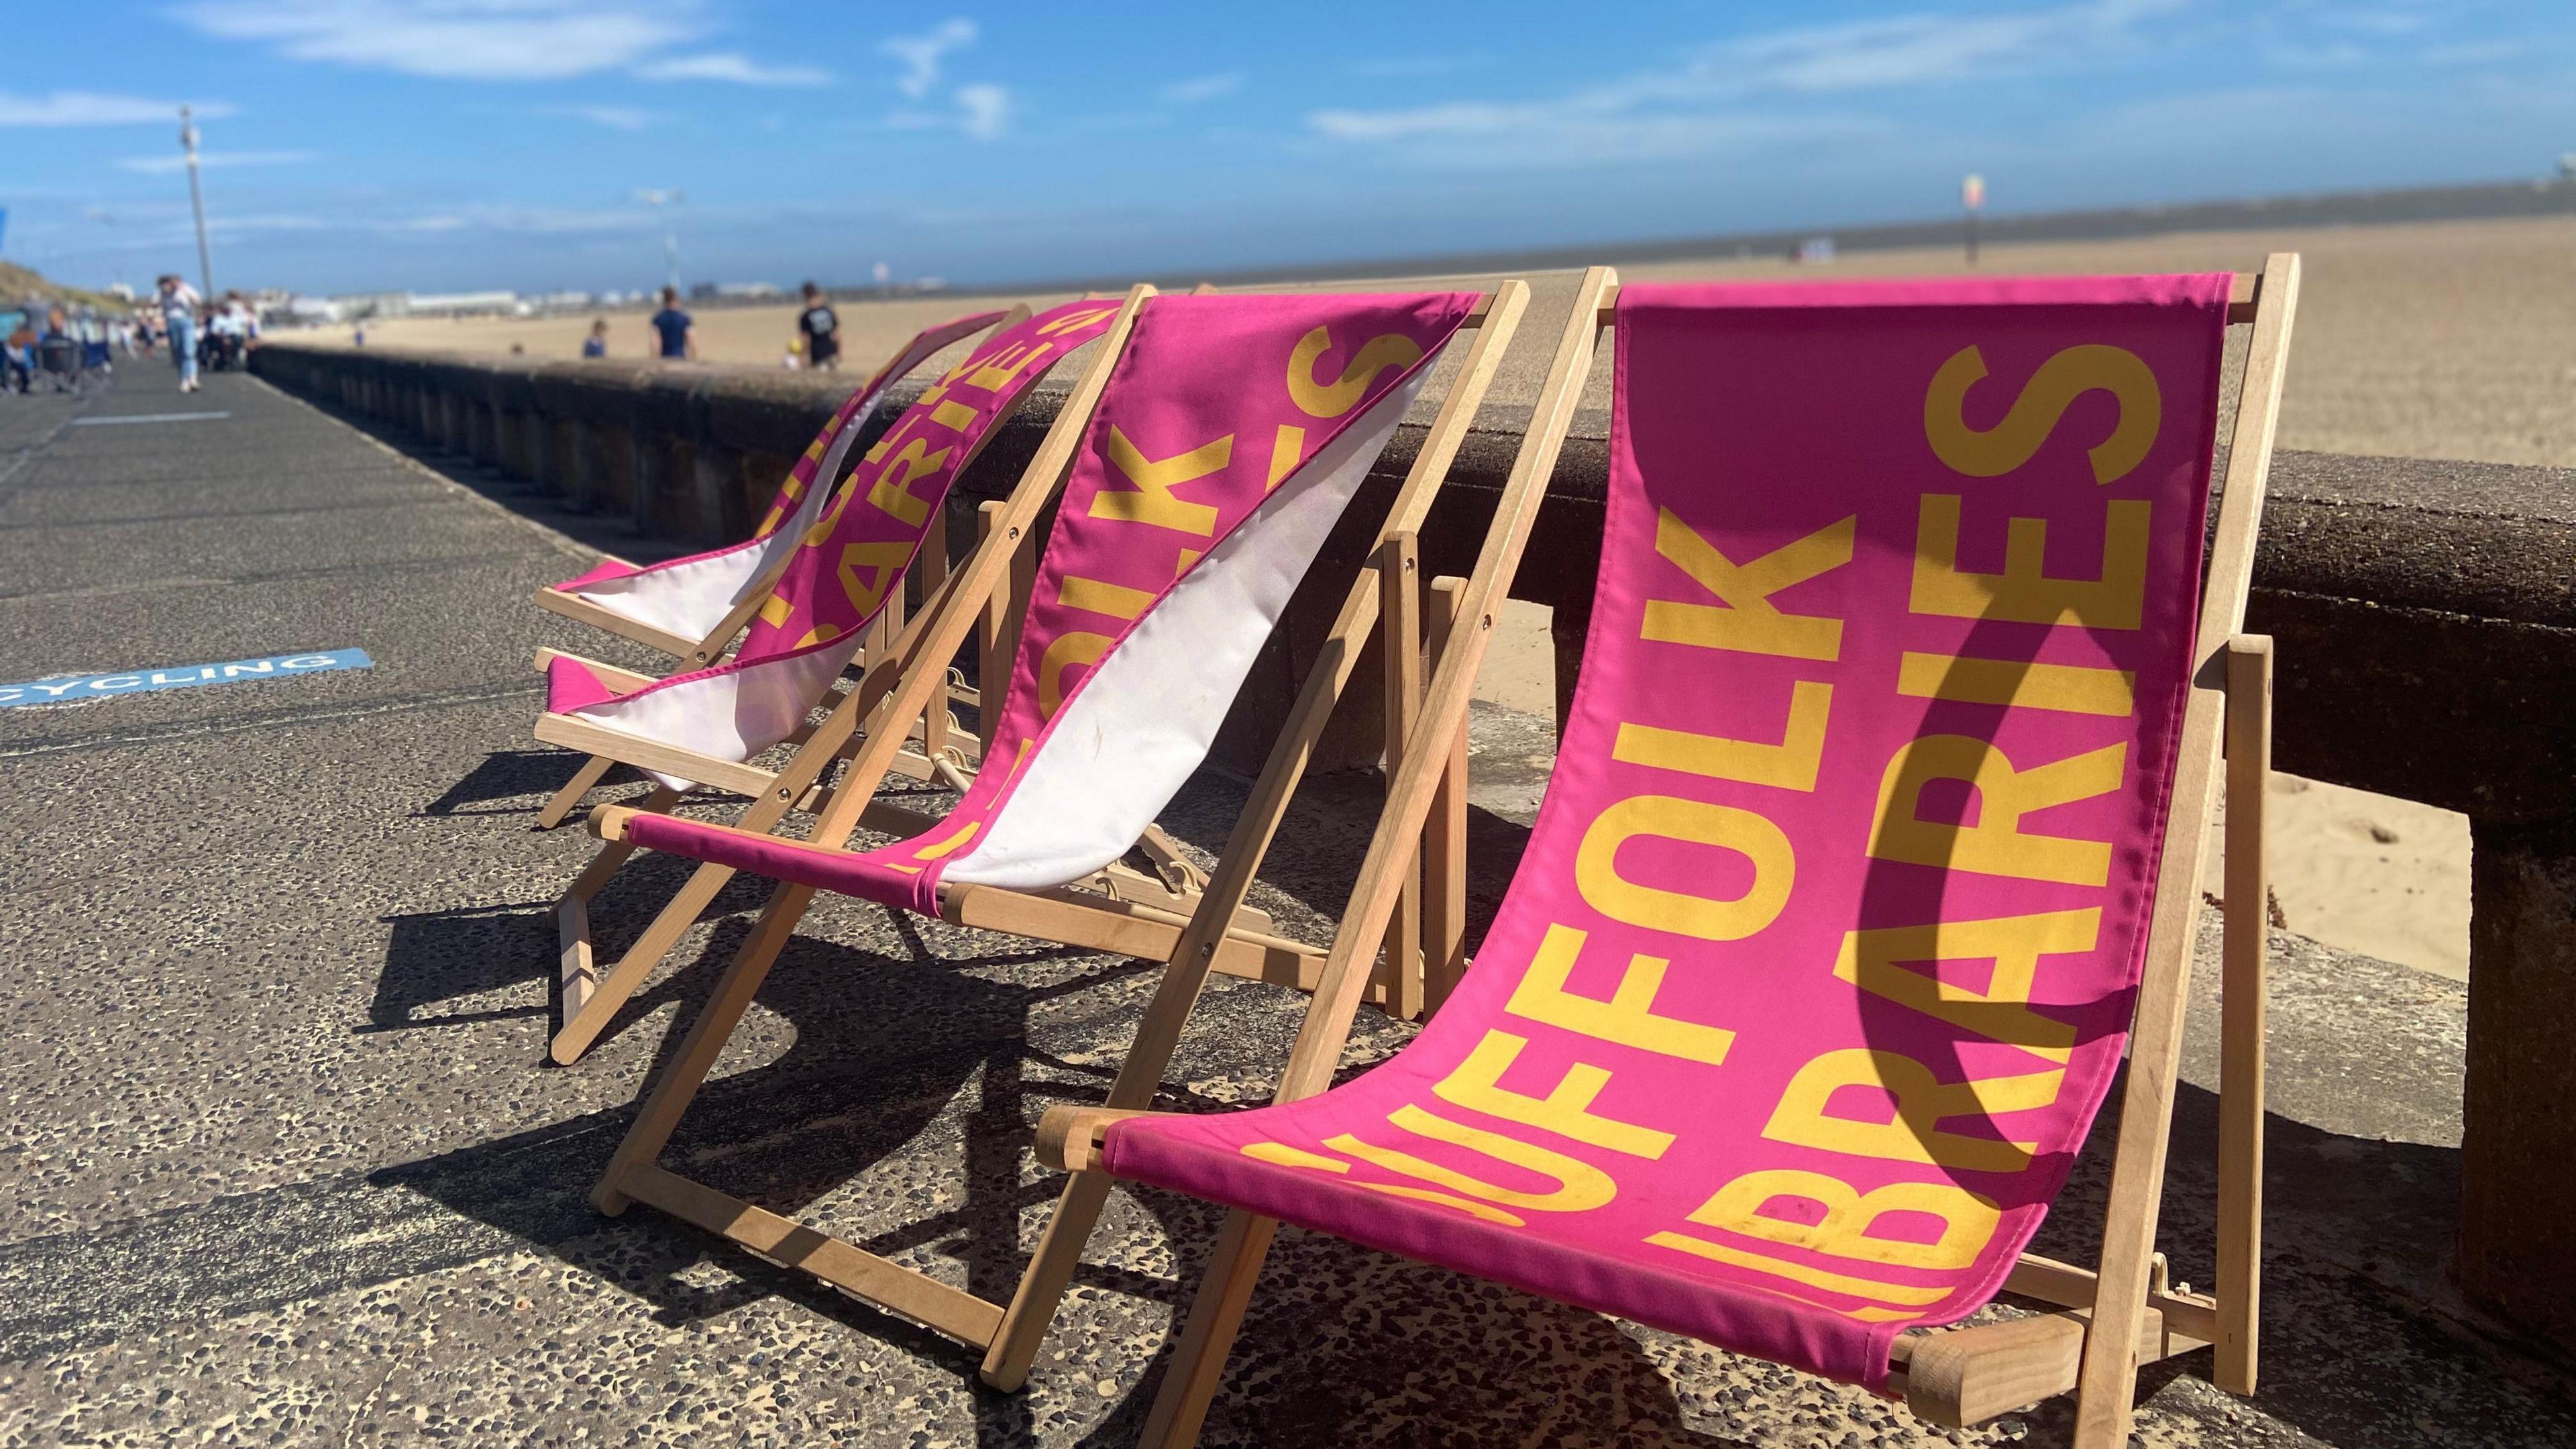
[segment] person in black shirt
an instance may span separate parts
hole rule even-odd
[[[660,292],[662,308],[649,319],[649,325],[658,337],[658,357],[667,360],[694,358],[696,354],[691,317],[678,307],[677,289],[667,286]]]
[[[802,287],[804,309],[798,319],[798,329],[803,341],[806,366],[836,371],[840,349],[837,315],[816,283],[807,280]]]

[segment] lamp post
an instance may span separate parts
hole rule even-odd
[[[182,123],[180,138],[184,151],[194,217],[195,233],[205,297],[210,300],[215,296],[200,177],[199,134],[193,123],[190,108],[182,105],[179,112]]]
[[[680,290],[681,280],[676,214],[675,210],[665,235],[666,256],[668,271],[667,284],[676,293]],[[679,189],[644,188],[633,193],[636,199],[648,205],[677,207],[684,199],[684,192]]]

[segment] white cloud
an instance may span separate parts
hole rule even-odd
[[[556,113],[583,119],[603,127],[628,132],[641,132],[654,123],[653,113],[638,108],[603,105],[578,105],[565,108]]]
[[[41,97],[0,92],[0,127],[78,127],[152,123],[176,126],[179,102],[81,91],[57,91]],[[194,113],[198,119],[215,119],[237,114],[237,108],[225,102],[195,104]]]
[[[237,167],[261,167],[305,164],[318,159],[314,153],[302,151],[270,151],[266,152],[204,152],[199,156],[200,166],[210,169]],[[167,174],[182,170],[186,164],[184,154],[174,151],[170,154],[123,158],[116,163],[122,169],[145,174]]]
[[[1587,89],[1536,100],[1468,101],[1382,109],[1328,108],[1308,114],[1308,129],[1334,142],[1407,146],[1429,159],[1451,161],[1647,159],[1746,144],[1869,132],[1876,125],[1856,116],[1788,114],[1776,101],[1756,108],[1744,104],[1762,97],[1827,97],[1969,82],[2101,64],[2140,48],[2144,21],[2182,7],[2190,0],[2076,0],[2052,7],[1988,15],[1918,13],[1765,32],[1703,47],[1672,68],[1636,72]]]
[[[706,53],[653,62],[638,67],[634,73],[642,79],[658,81],[702,80],[766,87],[800,87],[829,85],[834,77],[827,71],[805,66],[765,66],[737,53]]]
[[[1175,104],[1196,104],[1218,99],[1239,91],[1245,83],[1245,77],[1239,73],[1220,73],[1177,81],[1163,86],[1158,93],[1163,101]]]
[[[958,87],[955,94],[961,113],[960,128],[969,136],[987,141],[1003,135],[1016,108],[1008,88],[992,84],[973,84]]]
[[[895,82],[902,93],[917,100],[926,96],[937,83],[945,55],[970,45],[978,38],[978,27],[969,19],[953,18],[920,35],[891,37],[880,44],[880,51],[904,63],[906,70]]]
[[[571,77],[634,64],[664,47],[696,37],[705,28],[692,0],[190,0],[171,13],[202,34],[223,39],[272,42],[288,57],[448,79],[537,80]]]

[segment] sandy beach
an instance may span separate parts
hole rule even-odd
[[[2200,232],[2107,241],[1988,246],[1981,274],[2254,270],[2271,251],[2302,252],[2306,276],[2278,438],[2282,448],[2576,467],[2576,217],[2261,231]],[[2273,904],[2287,928],[2337,946],[2464,981],[2467,968],[2469,836],[2463,815],[2282,774],[2271,789]],[[397,319],[368,324],[368,345],[576,357],[592,314],[539,319]],[[1624,279],[1655,280],[1951,274],[1964,270],[1960,252],[1946,248],[1851,253],[1826,267],[1797,267],[1776,259],[1717,258],[1622,267]],[[1498,634],[1479,692],[1496,703],[1544,715],[1552,709],[1552,663],[1544,608],[1516,603]],[[777,367],[793,332],[793,305],[697,309],[698,346],[704,361]],[[914,329],[985,299],[962,295],[840,304],[854,359],[872,359]],[[644,311],[608,312],[614,353],[646,356]],[[2214,858],[2204,885],[2215,895],[2221,875]],[[1052,302],[1062,295],[994,298]]]

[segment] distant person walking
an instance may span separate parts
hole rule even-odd
[[[181,392],[194,392],[200,389],[196,313],[200,298],[177,274],[163,274],[158,279],[158,296],[171,352],[179,374]]]
[[[649,324],[658,338],[659,357],[664,360],[694,359],[697,355],[690,315],[678,308],[678,295],[675,288],[666,285],[660,292],[662,307],[650,319]]]
[[[804,309],[798,318],[798,328],[803,345],[804,362],[807,367],[836,371],[840,348],[837,315],[816,283],[809,280],[801,286]]]
[[[581,347],[581,356],[585,359],[605,359],[608,354],[608,322],[603,318],[594,320]]]

